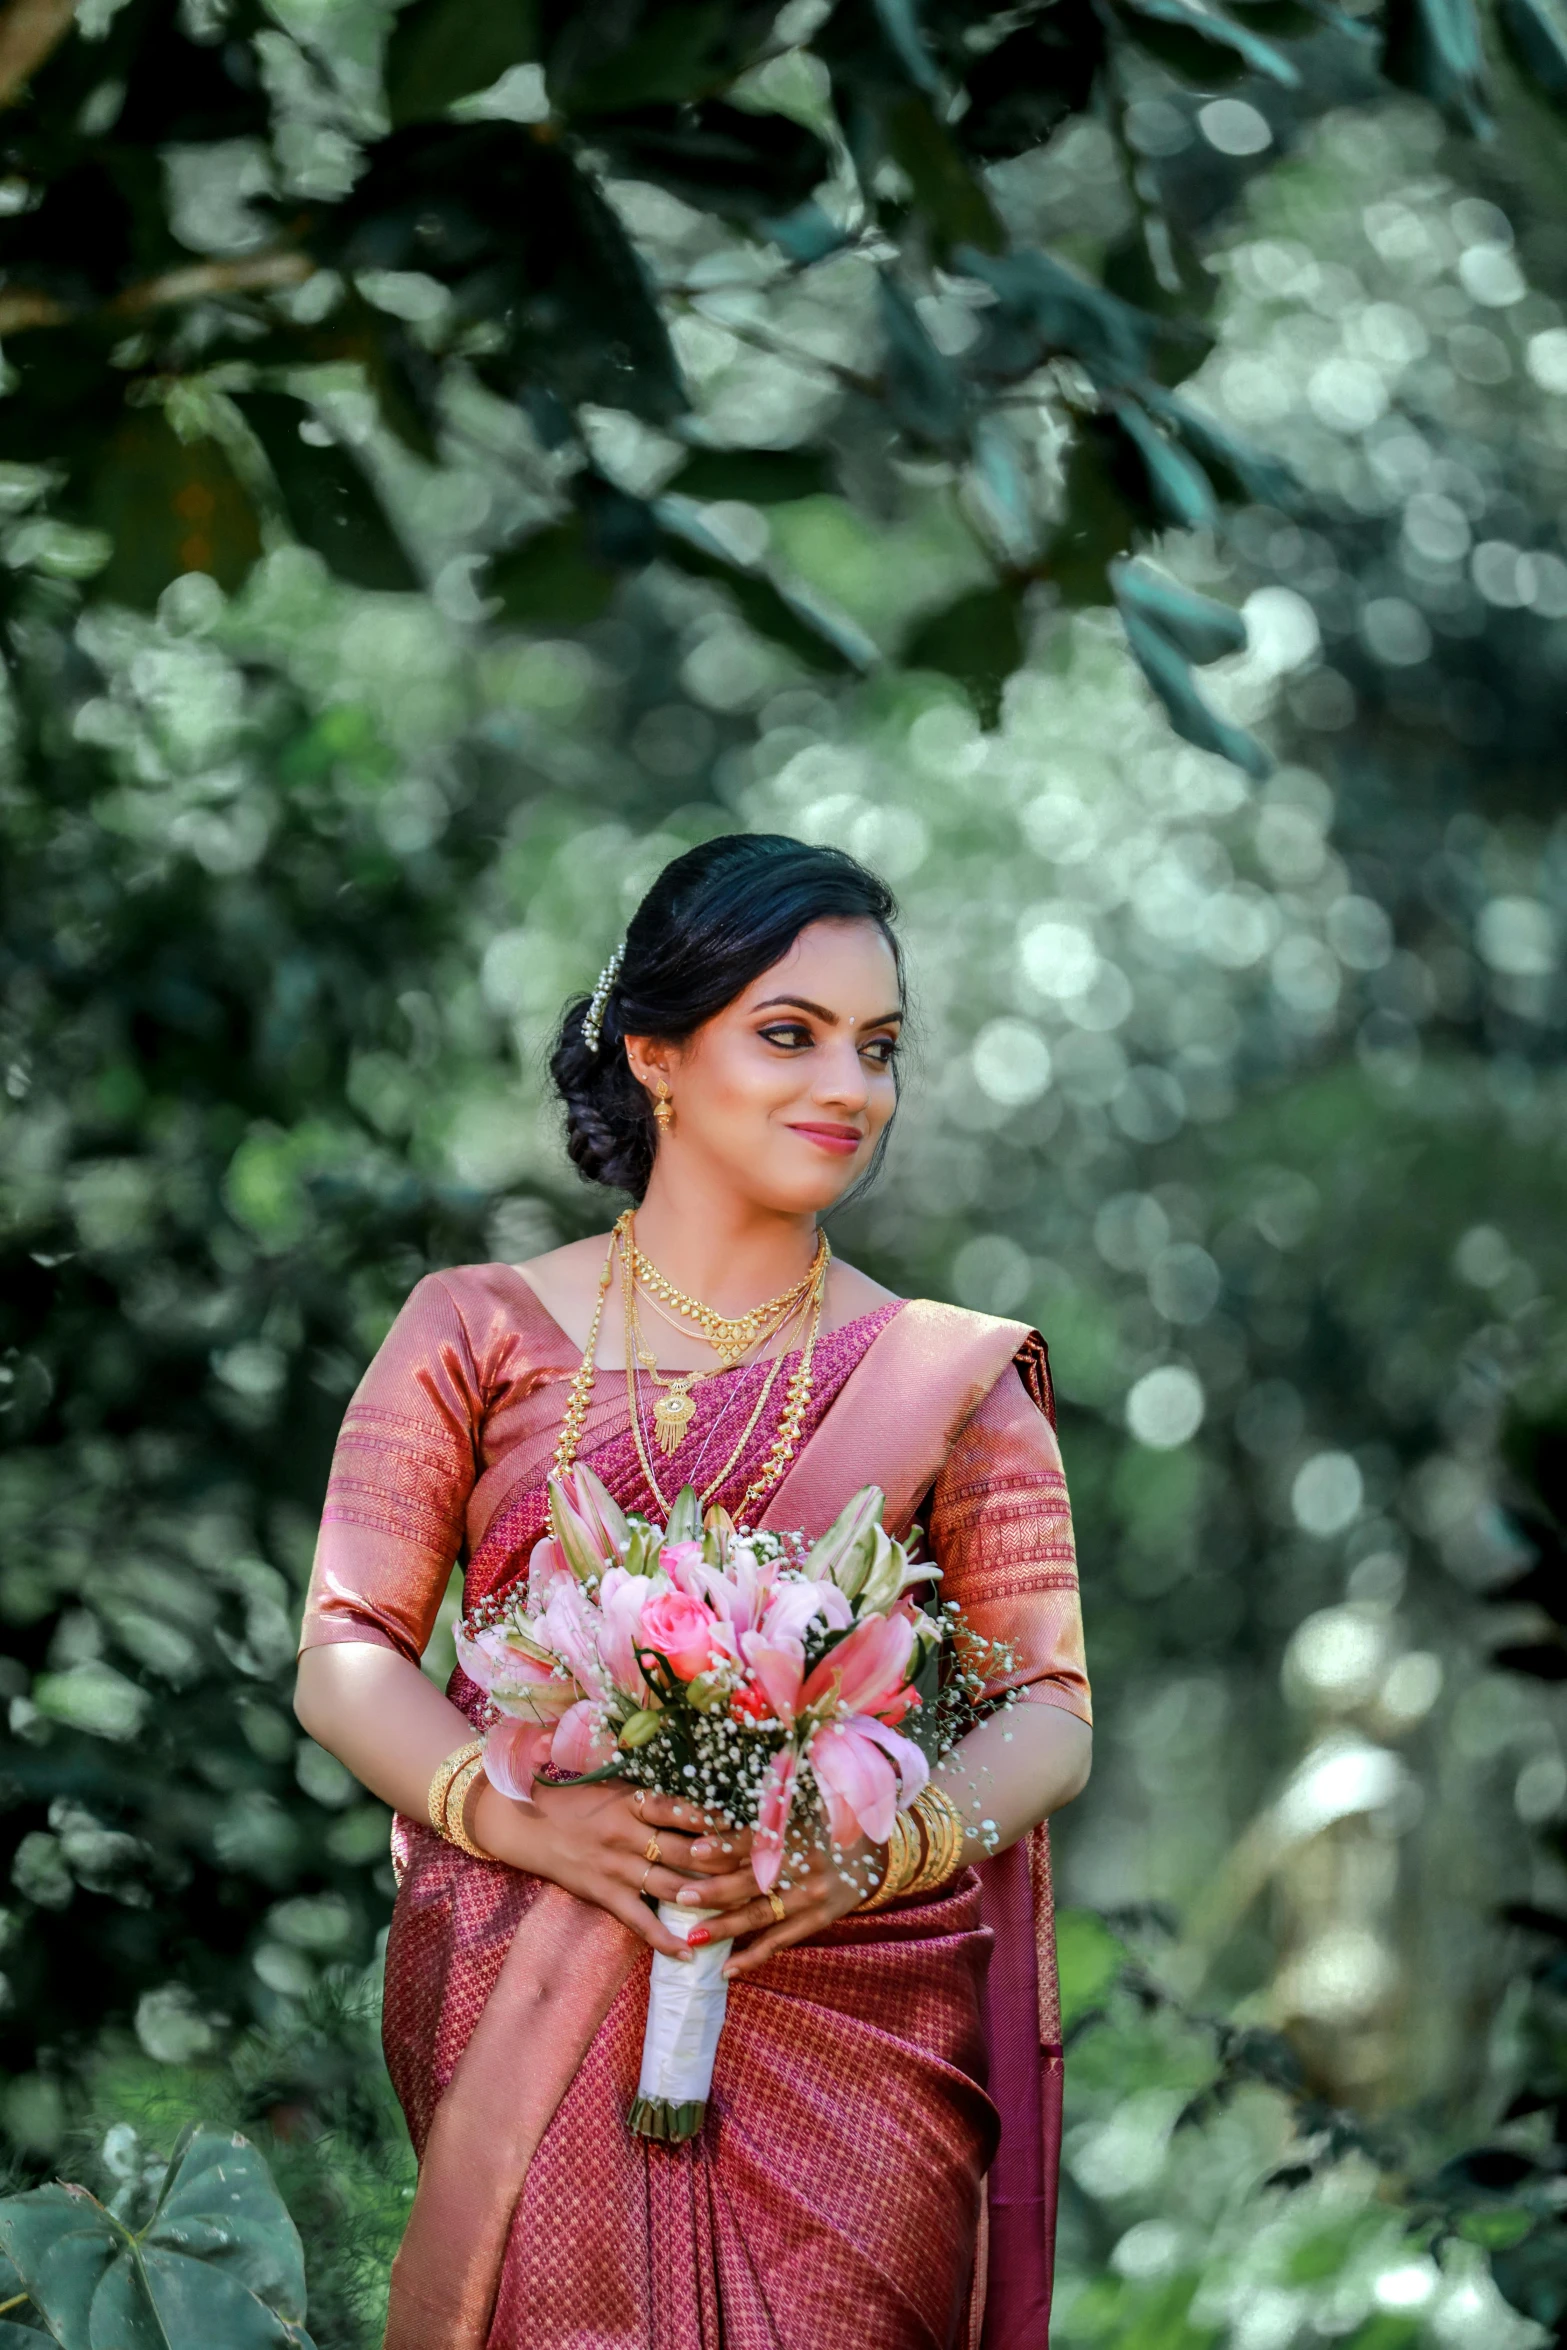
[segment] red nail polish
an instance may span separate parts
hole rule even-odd
[[[687,1939],[687,1947],[701,1947],[706,1945],[713,1939],[707,1926],[699,1925],[692,1930]]]

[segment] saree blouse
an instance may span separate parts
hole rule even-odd
[[[579,1352],[519,1271],[498,1262],[430,1274],[416,1285],[353,1397],[337,1443],[301,1633],[300,1649],[345,1641],[388,1646],[417,1663],[429,1643],[454,1563],[468,1564],[502,1525],[509,1500],[539,1486],[549,1467]],[[943,1572],[942,1597],[957,1600],[978,1631],[1011,1647],[1013,1667],[996,1685],[1091,1721],[1069,1503],[1048,1402],[1042,1343],[1034,1338],[1035,1362],[1007,1367],[975,1404],[916,1509]],[[767,1366],[753,1365],[703,1381],[704,1409],[682,1448],[696,1477],[709,1476],[743,1429]],[[837,1328],[818,1342],[808,1435],[822,1424],[853,1374],[872,1370],[876,1340],[905,1308],[901,1299]],[[579,1447],[584,1457],[630,1431],[624,1381],[611,1369],[597,1379]],[[622,1505],[662,1515],[628,1454],[635,1494],[619,1488]],[[733,1508],[753,1467],[746,1453],[715,1498]],[[765,1412],[758,1441],[764,1449],[775,1414]]]

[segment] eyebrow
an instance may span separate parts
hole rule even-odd
[[[752,1008],[758,1010],[767,1008],[786,1007],[806,1011],[830,1025],[839,1025],[839,1015],[829,1009],[807,999],[786,995],[763,1000]],[[900,1007],[864,1024],[868,1027],[878,1027],[901,1022],[905,1017],[904,1010]]]

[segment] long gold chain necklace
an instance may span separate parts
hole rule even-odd
[[[571,1381],[560,1435],[553,1457],[552,1472],[561,1476],[574,1463],[595,1380],[596,1354],[605,1301],[612,1276],[616,1250],[632,1222],[632,1210],[626,1210],[613,1228],[601,1274],[583,1356]]]
[[[636,1243],[633,1224],[628,1224],[627,1254],[633,1275],[652,1296],[699,1329],[726,1368],[733,1368],[764,1336],[769,1324],[807,1297],[824,1272],[831,1252],[825,1234],[821,1234],[811,1263],[803,1277],[778,1296],[732,1317],[720,1315],[705,1303],[679,1290],[654,1266]]]
[[[670,1504],[661,1491],[643,1436],[640,1406],[636,1383],[636,1362],[639,1334],[636,1315],[635,1292],[629,1252],[622,1252],[622,1292],[627,1341],[626,1366],[628,1412],[639,1463],[655,1502],[667,1518]],[[772,1359],[752,1410],[727,1460],[699,1494],[699,1506],[705,1509],[734,1470],[761,1419],[786,1355],[781,1353]],[[798,1366],[790,1382],[779,1427],[791,1418],[791,1405],[799,1375]],[[819,1320],[822,1281],[819,1277],[812,1297]]]

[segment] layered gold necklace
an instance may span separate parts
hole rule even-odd
[[[573,1377],[553,1466],[557,1473],[570,1467],[576,1456],[594,1382],[598,1335],[618,1248],[620,1253],[628,1409],[638,1460],[651,1495],[667,1521],[670,1505],[660,1489],[644,1437],[637,1375],[639,1363],[658,1387],[653,1410],[655,1440],[666,1457],[678,1449],[696,1409],[690,1388],[714,1372],[658,1374],[655,1355],[643,1345],[637,1310],[638,1275],[658,1312],[667,1304],[697,1326],[722,1359],[722,1369],[736,1368],[744,1355],[798,1318],[805,1327],[804,1341],[788,1383],[776,1436],[734,1514],[741,1529],[794,1456],[812,1392],[814,1355],[823,1311],[830,1248],[823,1234],[807,1274],[787,1291],[738,1317],[722,1316],[667,1282],[635,1245],[633,1210],[626,1210],[612,1231],[582,1361]],[[770,1364],[754,1406],[729,1457],[697,1498],[704,1510],[736,1468],[760,1421],[789,1350],[782,1347]]]

